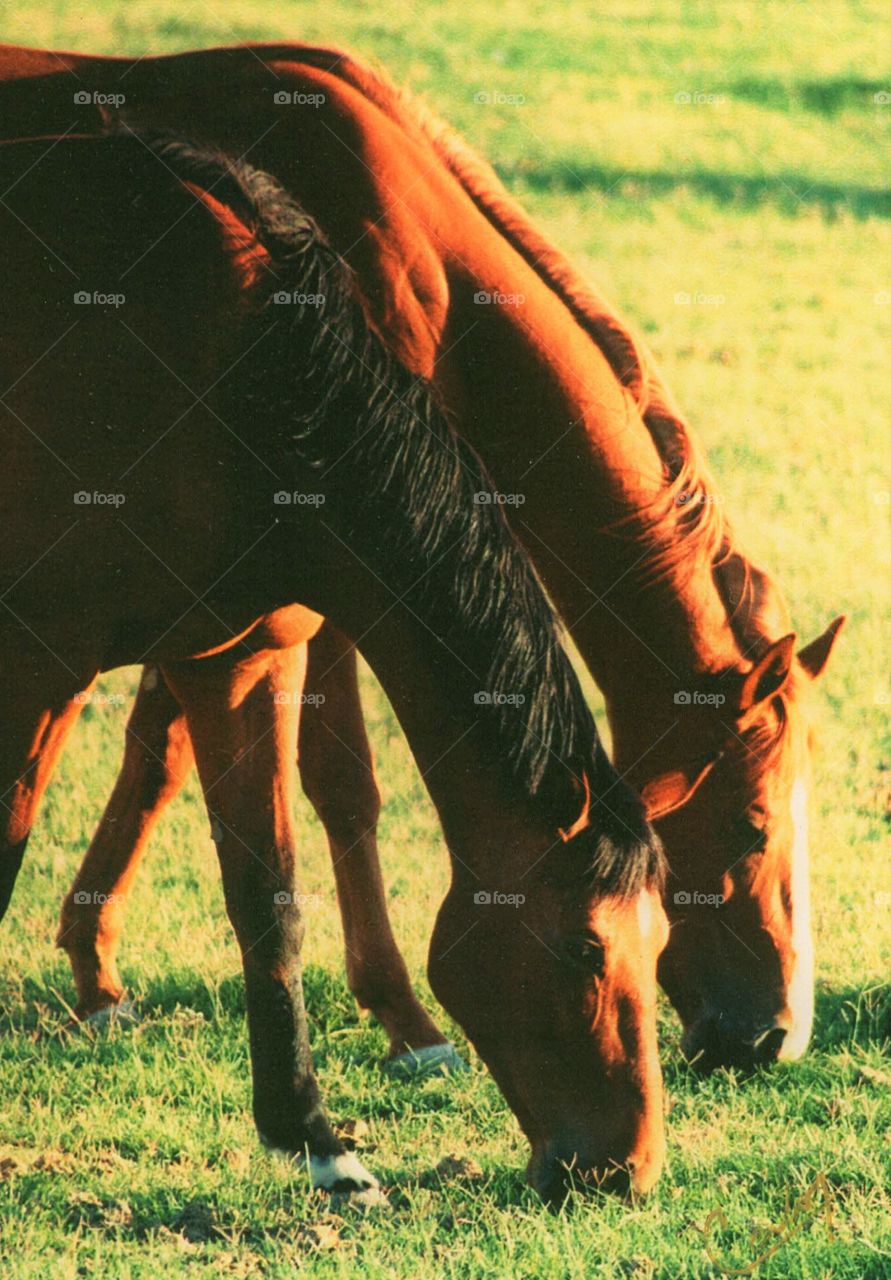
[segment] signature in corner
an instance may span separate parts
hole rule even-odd
[[[754,1227],[748,1235],[748,1246],[755,1259],[743,1267],[732,1267],[723,1262],[713,1253],[711,1237],[716,1227],[726,1231],[729,1225],[724,1209],[719,1208],[710,1212],[703,1227],[693,1226],[705,1237],[705,1251],[711,1263],[723,1274],[736,1277],[749,1275],[791,1239],[805,1228],[808,1222],[824,1216],[830,1240],[834,1238],[834,1202],[832,1189],[824,1173],[819,1172],[809,1186],[795,1200],[791,1200],[788,1188],[785,1195],[785,1209],[778,1221]]]

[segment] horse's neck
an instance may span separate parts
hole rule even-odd
[[[389,196],[401,195],[400,212],[411,214],[412,251],[404,256],[416,272],[427,257],[442,264],[443,287],[405,287],[410,275],[387,281],[401,255],[379,262],[364,293],[371,312],[382,311],[392,336],[392,316],[423,299],[427,323],[396,332],[404,361],[433,377],[463,432],[478,449],[500,492],[523,499],[507,508],[594,677],[610,702],[619,705],[627,687],[681,688],[699,674],[739,665],[742,656],[724,600],[712,574],[712,555],[691,539],[691,555],[678,560],[657,589],[647,586],[639,564],[648,558],[644,544],[627,535],[636,513],[659,501],[666,488],[665,446],[645,424],[631,393],[622,385],[601,349],[535,268],[493,222],[445,164],[429,165],[433,148],[409,129],[409,144],[386,173],[365,174]],[[669,413],[673,409],[667,390],[654,381],[650,396]],[[405,229],[393,226],[397,246]],[[625,531],[603,529],[620,522]]]
[[[714,549],[691,537],[688,554],[677,555],[656,586],[648,582],[649,546],[645,534],[635,535],[636,518],[666,498],[666,462],[626,388],[622,387],[598,347],[522,259],[490,231],[487,241],[476,234],[460,245],[461,256],[482,286],[500,278],[502,291],[523,296],[523,306],[468,306],[459,285],[453,284],[450,320],[441,342],[447,353],[436,369],[460,426],[484,459],[521,539],[531,554],[582,655],[608,700],[618,702],[626,687],[684,688],[698,674],[739,665],[742,657],[725,600],[713,574]],[[454,341],[475,323],[465,341]]]
[[[480,722],[480,709],[470,696],[456,697],[456,672],[449,653],[416,619],[397,608],[374,610],[369,622],[356,607],[357,594],[345,601],[342,615],[362,637],[361,651],[383,687],[404,732],[421,776],[440,817],[456,876],[466,873],[482,886],[505,865],[503,860],[524,847],[534,812],[532,800],[519,785],[509,783],[504,766],[505,751],[493,750]]]

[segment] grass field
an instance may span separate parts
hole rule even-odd
[[[123,701],[87,706],[44,806],[0,941],[0,1257],[7,1277],[210,1275],[422,1277],[705,1277],[750,1267],[762,1252],[750,1235],[775,1223],[821,1172],[832,1190],[833,1222],[816,1209],[752,1275],[867,1280],[891,1276],[889,999],[891,884],[883,819],[891,760],[886,730],[891,694],[880,638],[890,564],[886,345],[891,315],[891,244],[886,162],[891,131],[889,32],[883,5],[857,1],[601,0],[597,4],[504,0],[495,6],[346,0],[44,4],[39,11],[14,1],[4,6],[4,40],[137,55],[247,39],[293,38],[347,44],[382,61],[456,125],[487,155],[541,222],[644,330],[675,392],[703,437],[735,523],[754,556],[777,572],[804,641],[844,610],[850,623],[822,688],[817,835],[812,844],[819,993],[814,1043],[806,1060],[744,1081],[725,1071],[701,1083],[681,1063],[676,1021],[666,1004],[661,1022],[669,1110],[669,1165],[653,1196],[641,1206],[596,1199],[555,1217],[522,1186],[525,1143],[511,1114],[477,1059],[468,1077],[410,1085],[388,1081],[374,1065],[386,1048],[382,1031],[359,1018],[343,979],[338,918],[321,829],[302,809],[303,890],[318,895],[307,942],[307,987],[319,1073],[333,1117],[363,1119],[362,1158],[391,1188],[391,1214],[333,1216],[308,1190],[304,1174],[260,1149],[250,1116],[248,1058],[239,957],[224,911],[208,823],[194,782],[164,820],[132,899],[122,972],[146,1017],[138,1029],[68,1038],[60,1034],[74,993],[65,959],[52,948],[57,910],[113,784],[136,670],[115,671],[102,686]],[[365,697],[386,798],[381,833],[395,926],[422,991],[426,939],[446,880],[446,859],[433,813],[386,701],[369,675]],[[429,1173],[447,1153],[473,1159],[452,1176]],[[718,1207],[727,1215],[707,1246],[698,1229]],[[523,102],[476,102],[477,95],[523,97]]]

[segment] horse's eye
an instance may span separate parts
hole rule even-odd
[[[760,818],[751,818],[747,816],[738,821],[736,825],[738,837],[742,848],[746,853],[762,852],[766,847],[768,838],[766,829],[761,823]]]
[[[571,966],[589,975],[602,976],[605,965],[605,950],[602,944],[596,940],[588,937],[578,937],[567,939],[564,943],[564,953]]]

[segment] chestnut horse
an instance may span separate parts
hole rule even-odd
[[[616,774],[604,751],[540,585],[497,506],[473,501],[491,483],[469,447],[450,428],[428,384],[401,365],[369,326],[347,270],[310,217],[266,174],[179,142],[153,142],[129,133],[119,137],[23,140],[0,145],[1,227],[5,252],[2,382],[4,543],[0,563],[0,796],[0,908],[8,903],[41,792],[87,691],[100,671],[145,659],[156,665],[186,718],[220,860],[226,904],[242,952],[258,1131],[266,1142],[291,1154],[308,1153],[316,1185],[359,1191],[375,1182],[332,1133],[313,1076],[299,969],[302,922],[294,875],[292,800],[306,645],[328,615],[355,640],[386,688],[439,813],[451,857],[452,879],[430,940],[432,989],[477,1046],[532,1143],[529,1179],[545,1196],[562,1196],[566,1172],[645,1191],[658,1175],[664,1142],[655,1027],[656,964],[669,930],[660,899],[664,858],[641,801]],[[657,787],[663,808],[683,800],[683,784],[672,774]],[[273,494],[284,486],[310,501],[276,505]],[[301,300],[284,311],[270,301],[283,288]]]
[[[638,787],[678,764],[696,796],[660,826],[674,873],[666,902],[674,927],[659,975],[685,1026],[685,1051],[705,1066],[797,1057],[807,1045],[812,1017],[813,977],[808,902],[809,701],[811,684],[826,666],[841,620],[795,655],[791,623],[776,582],[746,558],[722,512],[689,430],[628,328],[513,203],[489,168],[443,127],[354,57],[338,50],[283,43],[133,60],[8,48],[0,51],[0,121],[12,133],[99,129],[111,121],[182,129],[255,158],[299,197],[352,268],[370,317],[406,365],[435,383],[458,428],[482,455],[500,493],[518,500],[508,511],[606,700],[618,770]],[[303,776],[326,818],[351,938],[353,986],[384,1017],[393,1043],[430,1044],[430,1027],[421,1024],[386,922],[372,830],[377,801],[349,658],[339,657],[345,685],[332,708],[340,743],[322,731]],[[153,752],[171,765],[161,779],[148,752],[130,737],[125,777],[142,801],[131,800],[130,836],[111,850],[108,829],[100,833],[84,877],[110,888],[131,874],[138,836],[175,785],[184,756],[173,702],[141,710]],[[112,958],[118,921],[68,902],[63,922],[74,956],[83,1008],[120,994]],[[387,990],[404,1015],[392,1014]]]

